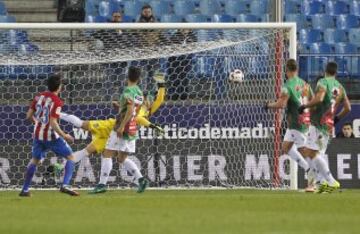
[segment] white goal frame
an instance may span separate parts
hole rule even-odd
[[[0,23],[0,30],[21,29],[35,29],[39,30],[43,29],[46,30],[50,29],[71,30],[84,29],[82,30],[101,29],[140,29],[194,29],[192,30],[211,29],[219,30],[228,29],[286,29],[290,31],[288,36],[289,42],[288,50],[289,58],[297,59],[297,48],[296,23],[150,23],[123,23],[119,24],[109,23]],[[290,160],[290,190],[298,190],[298,168],[296,163]],[[280,118],[275,121],[281,121]]]

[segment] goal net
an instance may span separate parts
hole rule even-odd
[[[46,90],[45,81],[50,74],[61,72],[64,77],[64,90],[60,95],[65,104],[63,112],[76,115],[84,120],[95,120],[112,118],[117,114],[111,105],[111,100],[117,100],[126,83],[127,68],[132,65],[142,67],[141,88],[155,98],[157,90],[156,80],[163,76],[166,84],[165,101],[160,108],[150,119],[154,123],[162,126],[165,131],[163,135],[158,135],[151,129],[140,127],[136,153],[130,156],[138,165],[143,173],[150,181],[150,187],[253,187],[260,188],[287,187],[296,180],[296,174],[291,173],[288,157],[281,155],[280,147],[284,116],[282,112],[265,111],[261,108],[266,101],[275,99],[279,94],[284,76],[284,65],[287,58],[296,58],[295,43],[295,25],[290,23],[284,24],[245,24],[236,23],[232,24],[0,24],[0,85],[1,89],[0,118],[0,187],[15,188],[22,186],[25,169],[30,159],[33,127],[25,118],[29,103],[36,93]],[[77,164],[73,179],[75,186],[92,187],[98,182],[100,171],[100,155],[94,154]],[[63,162],[53,154],[49,152],[32,181],[35,188],[54,188],[61,180],[61,175],[54,175],[48,166],[57,162]],[[75,137],[75,143],[71,145],[74,151],[83,149],[91,140],[91,133],[61,121],[61,127]],[[132,185],[133,177],[115,160],[109,183],[113,187],[126,187]]]

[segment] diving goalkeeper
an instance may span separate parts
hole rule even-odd
[[[92,133],[92,141],[84,149],[77,151],[73,153],[74,157],[74,162],[76,163],[80,161],[85,157],[95,153],[101,154],[105,150],[106,143],[114,126],[116,121],[113,117],[106,120],[82,120],[76,116],[64,113],[60,113],[60,119],[70,123],[77,127],[81,128],[88,131]],[[165,85],[163,76],[157,75],[159,76],[154,77],[157,82],[158,86],[158,92],[155,101],[152,96],[148,94],[144,94],[144,102],[141,107],[137,116],[136,115],[136,120],[137,124],[143,126],[155,129],[161,134],[165,131],[159,126],[150,122],[149,117],[155,113],[163,103],[165,98]],[[119,108],[119,104],[116,102],[111,102],[115,108]]]

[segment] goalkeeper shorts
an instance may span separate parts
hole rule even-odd
[[[95,148],[97,153],[101,153],[104,151],[106,144],[111,132],[113,129],[115,125],[116,121],[115,119],[110,119],[106,120],[93,120],[89,121],[89,129],[92,135],[92,140],[91,144],[93,144]]]

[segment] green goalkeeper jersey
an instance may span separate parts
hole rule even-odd
[[[313,125],[322,132],[331,136],[334,125],[334,116],[338,107],[343,101],[346,95],[346,92],[343,86],[333,77],[325,77],[318,81],[316,89],[316,93],[320,89],[324,89],[326,93],[323,102],[314,107],[311,112],[311,124]]]
[[[140,109],[141,106],[143,102],[143,93],[140,88],[136,85],[132,86],[127,86],[124,90],[122,94],[119,99],[120,107],[120,113],[118,119],[117,117],[116,130],[120,125],[121,121],[124,117],[127,111],[128,106],[130,103],[133,107],[133,112],[131,118],[131,120],[126,124],[124,132],[123,137],[126,140],[135,140],[137,137],[137,126],[135,118]]]
[[[297,130],[301,132],[305,132],[308,130],[310,123],[310,114],[308,110],[305,110],[303,114],[298,114],[298,108],[302,105],[306,104],[312,96],[312,92],[311,88],[307,83],[297,76],[288,79],[282,88],[282,93],[289,97],[286,110],[288,121],[288,125],[289,129]]]

